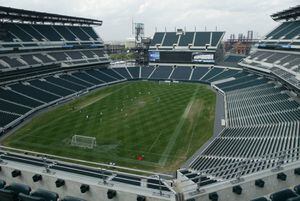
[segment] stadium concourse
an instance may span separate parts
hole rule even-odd
[[[287,19],[265,37],[248,57],[239,62],[239,67],[221,66],[211,64],[195,64],[186,60],[195,51],[210,52],[210,57],[215,54],[225,32],[188,32],[179,36],[174,32],[160,32],[155,34],[149,50],[161,54],[163,61],[155,59],[148,66],[114,67],[109,66],[110,61],[103,48],[103,42],[91,26],[101,26],[103,21],[1,7],[1,30],[0,55],[0,133],[5,137],[9,131],[38,112],[51,106],[63,103],[98,88],[122,82],[137,80],[146,80],[176,82],[189,82],[206,84],[224,100],[224,112],[222,122],[222,131],[218,133],[203,147],[173,176],[105,164],[91,163],[74,159],[6,147],[1,146],[0,165],[0,201],[63,200],[67,201],[98,200],[178,200],[214,200],[259,200],[286,201],[299,200],[300,192],[299,180],[300,176],[299,150],[300,140],[300,106],[299,102],[300,82],[300,54],[299,50],[300,38],[299,13],[300,6],[271,15],[276,20]],[[170,63],[170,58],[177,57],[179,53],[181,59]],[[177,53],[178,46],[183,46],[184,51]]]

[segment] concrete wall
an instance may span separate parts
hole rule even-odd
[[[186,199],[194,198],[197,201],[210,201],[208,197],[209,193],[213,192],[217,192],[219,197],[219,201],[232,201],[251,200],[260,197],[265,196],[269,199],[269,195],[273,193],[284,189],[289,188],[293,189],[293,187],[300,184],[300,176],[295,174],[294,173],[294,169],[300,167],[299,162],[277,171],[273,169],[274,170],[268,170],[247,176],[241,179],[244,181],[238,182],[234,180],[212,185],[206,188],[202,188],[198,194],[194,192],[186,193],[185,196]],[[238,195],[232,192],[232,187],[239,184],[242,188],[242,194]],[[255,179],[263,179],[265,182],[265,186],[262,188],[255,186]],[[282,172],[287,175],[286,181],[284,181],[277,179],[277,174]]]
[[[137,187],[116,182],[108,182],[108,184],[103,184],[102,180],[98,178],[89,177],[76,174],[59,171],[52,171],[48,173],[46,172],[44,167],[35,167],[13,162],[4,162],[0,163],[1,167],[0,175],[0,179],[5,180],[8,185],[13,182],[26,184],[30,186],[33,191],[40,188],[58,193],[60,198],[67,196],[72,196],[85,199],[88,201],[108,201],[107,194],[108,189],[117,190],[117,196],[111,200],[120,201],[128,200],[132,201],[137,200],[137,196],[140,195],[146,196],[146,201],[152,201],[175,200],[175,196],[173,193],[160,195],[158,191],[143,187]],[[90,186],[90,190],[85,193],[80,193],[80,188],[81,184],[86,184]],[[34,183],[31,177],[35,174],[42,174],[42,180],[38,182]],[[55,182],[59,178],[65,180],[65,185],[59,188],[56,187]],[[14,178],[11,176],[11,172],[16,169],[21,170],[21,176]]]

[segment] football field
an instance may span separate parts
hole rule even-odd
[[[90,161],[107,163],[112,162],[117,165],[156,171],[172,171],[178,168],[183,163],[213,135],[216,95],[205,85],[189,83],[169,84],[154,82],[140,81],[138,82],[129,82],[106,87],[88,94],[49,111],[39,114],[2,142],[5,146],[57,155]],[[72,146],[71,142],[73,135],[81,135],[95,137],[97,146],[92,149],[88,149]]]

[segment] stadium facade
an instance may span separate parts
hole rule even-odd
[[[3,137],[12,129],[39,111],[54,105],[62,103],[100,87],[132,80],[154,80],[174,82],[195,82],[207,84],[223,99],[224,113],[222,117],[221,131],[202,149],[198,152],[180,169],[172,176],[104,164],[89,163],[90,166],[84,161],[5,147],[1,146],[0,165],[0,201],[29,200],[86,200],[90,201],[103,200],[190,200],[237,200],[299,200],[300,190],[299,184],[300,172],[299,153],[300,135],[300,106],[299,101],[300,81],[300,53],[299,49],[300,39],[300,25],[299,21],[300,5],[272,15],[275,21],[285,20],[258,43],[257,48],[246,58],[239,62],[239,67],[222,66],[214,65],[214,56],[225,32],[159,32],[155,34],[149,49],[150,65],[130,67],[108,67],[109,60],[103,49],[103,42],[91,26],[101,26],[103,21],[2,7],[0,7],[1,26],[0,31],[1,38],[0,47],[0,130]]]

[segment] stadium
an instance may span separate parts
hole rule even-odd
[[[104,42],[94,28],[103,26],[100,20],[0,6],[0,181],[0,201],[96,201],[100,200],[175,201],[239,201],[243,200],[260,201],[300,201],[300,20],[300,6],[294,6],[270,15],[278,25],[258,41],[247,56],[229,55],[222,59],[221,55],[225,31],[188,31],[181,29],[170,31],[156,31],[148,42],[148,46],[142,49],[146,54],[147,64],[113,64],[106,51]]]

